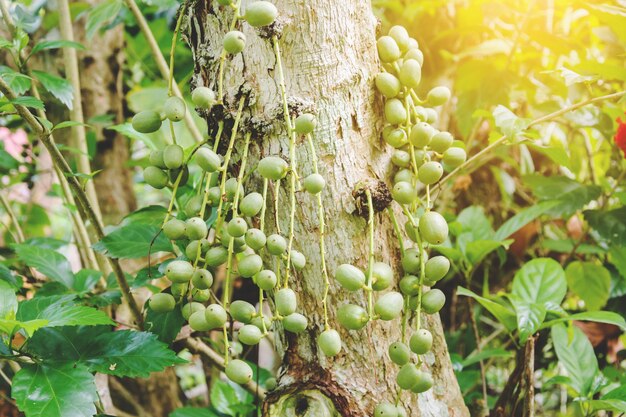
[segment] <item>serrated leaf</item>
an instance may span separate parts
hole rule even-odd
[[[33,70],[33,74],[38,81],[42,84],[44,88],[65,105],[68,109],[72,110],[73,89],[69,81],[45,72]]]
[[[86,269],[82,269],[76,273],[74,282],[73,289],[79,293],[83,293],[92,290],[102,276],[102,272],[96,270]]]
[[[80,43],[72,41],[66,40],[53,40],[49,41],[42,41],[37,43],[33,48],[31,52],[31,55],[41,51],[46,50],[65,48],[74,48],[80,50],[85,50],[85,46]]]
[[[29,244],[17,244],[13,246],[19,259],[28,266],[36,269],[36,270],[52,280],[63,283],[66,287],[70,288],[73,286],[75,277],[68,260],[61,254],[53,250]]]
[[[18,72],[7,66],[0,65],[0,77],[6,81],[9,85],[15,94],[19,96],[25,93],[30,90],[31,84],[31,79],[26,75]]]
[[[42,319],[38,319],[25,321],[21,321],[8,319],[0,319],[0,333],[13,334],[22,329],[24,329],[29,337],[33,335],[35,331],[47,325],[49,321]]]
[[[526,208],[522,210],[502,224],[495,234],[494,240],[503,240],[507,238],[558,204],[558,201],[546,201]]]
[[[91,417],[97,412],[94,403],[97,399],[96,388],[93,375],[83,366],[70,364],[62,365],[39,364],[37,365],[24,365],[20,371],[14,376],[11,392],[12,397],[16,402],[20,410],[24,412],[28,417]]]
[[[145,330],[155,334],[163,342],[168,344],[175,340],[182,327],[186,322],[180,310],[180,305],[177,305],[172,311],[164,313],[158,313],[150,308],[147,310],[145,322]]]
[[[238,398],[234,389],[227,383],[218,379],[213,385],[210,392],[210,404],[219,412],[228,415],[236,415],[235,411],[232,409],[232,405],[238,403]]]
[[[588,210],[584,212],[584,216],[592,228],[599,233],[601,237],[615,245],[626,246],[626,205],[617,209],[605,211],[597,210]]]
[[[528,127],[529,121],[521,118],[516,115],[510,110],[504,106],[499,105],[493,110],[493,115],[496,127],[506,136],[510,139],[514,139]]]
[[[588,338],[578,327],[574,326],[570,327],[571,335],[571,339],[567,328],[561,324],[557,324],[552,327],[551,334],[552,339],[559,362],[564,366],[571,381],[570,386],[581,396],[585,397],[592,393],[591,389],[599,369],[597,360],[592,346]]]
[[[546,306],[552,303],[560,305],[566,294],[567,290],[567,285],[564,271],[560,264],[554,260],[549,258],[536,258],[526,263],[515,275],[512,286],[512,294],[521,300],[528,303],[535,303],[539,305]]]
[[[47,327],[71,326],[82,325],[92,326],[93,325],[112,325],[114,323],[105,313],[94,308],[78,305],[74,301],[74,295],[57,295],[55,296],[46,296],[38,297],[19,303],[17,314],[17,319],[21,321],[40,319],[48,320]]]
[[[609,271],[601,265],[590,262],[573,261],[567,266],[565,271],[568,285],[570,289],[584,301],[588,310],[598,310],[605,306],[609,298],[609,294],[611,285],[611,276]]]
[[[477,301],[488,311],[502,324],[510,331],[515,330],[517,326],[516,315],[511,309],[493,300],[483,297],[482,297],[467,289],[462,287],[457,287],[457,294],[459,295],[472,297]]]
[[[121,0],[106,0],[99,3],[89,11],[88,18],[85,26],[86,30],[87,38],[91,39],[100,28],[114,19],[121,10],[123,4]]]
[[[125,216],[119,225],[123,226],[135,223],[156,226],[160,227],[167,214],[167,210],[165,207],[158,205],[150,205],[135,211]]]
[[[163,233],[160,233],[156,239],[155,238],[161,229],[157,226],[131,223],[118,229],[107,235],[93,246],[93,249],[101,253],[105,253],[110,257],[115,258],[128,259],[139,258],[147,256],[149,252],[154,253],[162,251],[168,252],[173,251],[171,243]],[[149,246],[154,239],[152,247]]]
[[[31,108],[43,110],[45,109],[44,103],[40,100],[34,97],[30,96],[22,96],[9,100],[10,104]]]

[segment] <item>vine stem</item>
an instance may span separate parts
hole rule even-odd
[[[268,192],[269,180],[268,178],[264,178],[263,181],[263,190],[262,194],[263,198],[263,203],[260,215],[260,229],[263,233],[265,232],[264,227],[265,229],[265,220],[267,205],[267,196]]]
[[[23,243],[25,240],[25,236],[17,218],[10,204],[4,195],[4,194],[0,193],[0,201],[2,205],[7,213],[15,229],[17,236],[17,243]]]
[[[220,56],[218,74],[218,103],[223,103],[223,87],[224,69],[225,61],[227,53],[223,47]],[[239,17],[239,12],[240,8],[241,0],[238,0],[236,4],[231,7],[234,9],[234,15],[232,20],[229,26],[229,31],[235,30],[234,29],[237,21]]]
[[[181,6],[172,38],[170,53],[169,62],[168,92],[169,97],[173,95],[173,79],[175,56],[175,51],[176,43],[184,14],[188,3],[184,2]]]
[[[416,313],[416,328],[418,331],[421,327],[421,303],[423,291],[423,284],[425,272],[424,246],[420,235],[418,226],[415,222],[414,218],[404,204],[402,207],[405,214],[408,218],[415,232],[417,239],[417,244],[419,252],[420,258],[420,267],[419,286],[417,295],[418,299]]]
[[[368,314],[370,320],[374,320],[373,307],[373,291],[372,287],[373,275],[374,253],[374,209],[372,199],[371,191],[368,187],[365,191],[366,193],[368,208],[368,236],[369,240],[368,245],[368,266],[366,287],[368,298]]]

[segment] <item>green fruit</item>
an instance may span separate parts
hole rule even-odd
[[[239,189],[239,194],[240,196],[244,194],[244,189],[243,185],[239,184],[237,178],[229,178],[225,184],[225,194],[226,200],[230,202],[233,201],[238,189]]]
[[[443,169],[442,165],[438,162],[434,161],[430,161],[425,163],[419,168],[418,173],[418,178],[423,184],[428,185],[434,184],[440,180],[443,174]]]
[[[355,291],[360,289],[365,286],[366,278],[365,274],[358,268],[352,265],[348,264],[341,264],[337,269],[335,273],[335,278],[340,284],[344,288],[350,291]]]
[[[438,122],[439,116],[437,112],[437,111],[431,108],[425,108],[424,111],[425,118],[424,121],[430,124],[434,124]]]
[[[207,289],[211,287],[213,283],[213,277],[210,271],[203,269],[197,269],[192,276],[192,283],[194,287],[202,290]]]
[[[170,170],[166,171],[168,172],[169,179],[171,183],[175,183],[178,178],[179,174],[180,175],[179,186],[184,186],[187,182],[189,178],[189,174],[188,167],[186,166],[181,167],[183,168]]]
[[[205,260],[208,266],[215,267],[219,266],[223,264],[227,261],[228,257],[228,250],[222,246],[214,246],[208,250],[205,256]]]
[[[414,89],[418,87],[420,83],[421,79],[421,66],[417,60],[412,59],[408,59],[403,62],[400,68],[399,73],[399,80],[405,87]]]
[[[448,225],[444,218],[439,213],[432,211],[428,211],[422,215],[419,221],[419,232],[423,239],[430,244],[435,245],[442,244],[447,239],[448,233]]]
[[[163,232],[169,240],[176,240],[181,239],[185,236],[185,232],[186,226],[184,221],[174,218],[165,223],[163,227]]]
[[[396,407],[397,413],[397,417],[408,417],[408,415],[405,409],[405,408],[400,405],[399,405],[397,406]]]
[[[246,232],[248,227],[246,222],[243,218],[239,217],[235,217],[229,221],[227,228],[229,236],[238,237],[244,236]]]
[[[297,313],[293,313],[283,318],[283,326],[285,330],[295,334],[300,333],[307,329],[308,321],[306,317],[301,314]]]
[[[405,252],[401,260],[402,267],[405,273],[412,274],[420,274],[420,257],[421,255],[419,249],[415,248],[408,248]]]
[[[368,314],[365,309],[357,305],[351,304],[344,304],[338,308],[337,313],[337,319],[341,325],[347,329],[352,330],[359,330],[363,328],[368,322],[369,318]]]
[[[176,302],[174,298],[171,294],[165,293],[158,293],[153,295],[150,299],[150,308],[154,311],[158,313],[163,313],[172,311],[175,308]]]
[[[396,380],[397,383],[400,388],[406,390],[410,390],[418,381],[420,372],[417,368],[413,363],[408,363],[403,365],[397,375]]]
[[[402,294],[394,291],[385,294],[381,296],[376,302],[374,306],[374,310],[381,320],[386,320],[384,321],[392,320],[398,317],[401,313],[403,308],[404,300]]]
[[[399,80],[392,74],[383,72],[376,75],[375,79],[375,83],[376,87],[381,94],[385,97],[389,99],[396,97],[399,93],[401,89],[401,84]]]
[[[325,185],[325,180],[320,174],[314,173],[306,177],[303,182],[304,189],[308,192],[312,194],[318,194],[324,189]]]
[[[203,196],[199,195],[195,195],[191,197],[186,203],[184,209],[185,214],[189,217],[196,217],[201,210],[203,202]]]
[[[411,220],[407,220],[405,223],[404,227],[408,237],[414,242],[418,242],[418,230],[416,224],[415,227],[413,223]]]
[[[204,171],[212,173],[220,169],[222,161],[220,156],[208,147],[204,146],[196,150],[195,157],[195,161],[198,166]]]
[[[437,289],[432,289],[422,295],[422,309],[425,313],[430,314],[438,313],[441,309],[445,303],[445,295],[441,290]]]
[[[217,0],[218,3],[223,6],[229,6],[233,4],[232,0]]]
[[[205,308],[204,305],[198,302],[191,302],[182,306],[181,310],[183,318],[188,321],[191,315],[192,314],[196,312],[204,312]]]
[[[198,256],[203,254],[209,249],[209,244],[208,240],[203,238],[203,239],[191,241],[185,248],[185,254],[190,261],[195,261]],[[197,251],[200,246],[200,252]]]
[[[374,410],[374,417],[398,417],[397,409],[396,409],[395,405],[388,403],[381,403],[376,406]]]
[[[282,255],[286,251],[287,247],[287,242],[285,238],[280,235],[276,234],[271,234],[267,239],[267,244],[266,242],[267,248],[269,253],[273,255]]]
[[[464,163],[467,157],[465,150],[461,148],[457,147],[451,147],[444,152],[442,159],[443,163],[448,167],[453,169]]]
[[[383,130],[383,139],[391,146],[395,148],[400,148],[408,143],[408,138],[405,130],[398,128],[391,128],[386,134]]]
[[[214,91],[210,88],[201,86],[194,89],[191,97],[193,104],[197,107],[203,109],[210,109],[216,102],[216,96]]]
[[[377,49],[380,60],[384,63],[388,63],[392,62],[396,60],[401,57],[401,52],[399,47],[395,40],[390,36],[381,36],[377,41]]]
[[[186,105],[183,99],[173,96],[167,99],[164,104],[164,113],[166,118],[172,121],[179,121],[183,119],[185,115],[186,111]]]
[[[412,170],[410,169],[400,169],[394,176],[393,180],[394,184],[400,183],[401,182],[405,182],[411,184],[413,184],[414,180],[414,175]]]
[[[253,375],[253,371],[251,367],[245,362],[238,359],[234,359],[229,361],[225,368],[225,373],[228,378],[232,381],[238,384],[245,384],[251,381]]]
[[[170,144],[165,147],[163,151],[163,157],[164,163],[167,168],[172,170],[180,168],[183,164],[184,160],[184,153],[183,149],[180,145],[174,144]]]
[[[420,65],[423,65],[424,60],[424,56],[422,52],[422,51],[417,48],[410,48],[405,54],[403,58],[406,59],[413,59],[417,61]]]
[[[245,278],[249,278],[260,272],[263,266],[263,262],[261,256],[254,254],[245,256],[238,261],[238,269],[239,275]]]
[[[393,199],[397,202],[401,204],[411,204],[417,197],[416,188],[409,182],[402,181],[395,184],[393,188],[391,193]]]
[[[246,324],[239,329],[238,336],[238,340],[242,343],[248,345],[254,345],[258,344],[263,337],[263,333],[259,328],[255,326],[250,324]]]
[[[303,135],[311,133],[316,128],[317,121],[314,115],[309,113],[303,113],[296,118],[294,122],[294,128],[297,134]]]
[[[150,152],[149,160],[150,164],[159,168],[163,169],[167,168],[164,163],[163,156],[163,151],[161,150],[154,150]]]
[[[226,323],[228,319],[227,314],[223,307],[217,304],[211,304],[206,308],[205,312],[205,318],[206,322],[211,329],[220,328]]]
[[[265,246],[267,240],[265,234],[261,230],[254,228],[250,228],[252,229],[248,229],[245,235],[245,241],[247,245],[251,248],[256,251],[260,250],[261,248]]]
[[[440,280],[445,277],[448,272],[450,268],[450,261],[444,256],[435,256],[427,261],[425,265],[425,277],[428,281],[435,282]]]
[[[423,355],[431,350],[433,342],[433,337],[430,331],[423,329],[419,329],[412,335],[409,342],[411,351],[419,355]]]
[[[263,328],[264,326],[266,330],[270,328],[272,324],[272,319],[266,316],[261,317],[260,315],[252,319],[251,324],[257,327],[262,330],[264,330]]]
[[[272,180],[279,180],[285,177],[289,169],[288,163],[279,157],[270,156],[266,157],[259,161],[257,168],[258,173],[264,178]]]
[[[443,153],[450,147],[454,140],[452,135],[448,132],[442,131],[444,132],[439,132],[434,135],[433,136],[429,145],[430,149],[438,153]]]
[[[149,185],[157,189],[161,189],[165,187],[168,183],[168,176],[160,169],[154,166],[149,166],[144,169],[143,173],[144,177],[144,181]]]
[[[417,376],[416,381],[411,390],[414,393],[422,393],[427,391],[432,388],[434,382],[431,374],[421,371],[417,371],[419,372]]]
[[[234,30],[229,32],[224,36],[223,41],[223,47],[225,51],[231,54],[237,54],[241,52],[245,48],[246,42],[246,38],[244,34],[239,31]]]
[[[394,275],[391,267],[387,263],[381,262],[374,262],[372,270],[372,289],[375,291],[381,291],[389,287],[393,282]]]
[[[436,132],[434,128],[425,122],[421,122],[412,127],[409,137],[409,140],[414,147],[422,148],[426,146],[430,143],[432,137]]]
[[[175,283],[185,283],[190,281],[192,277],[194,269],[191,263],[186,261],[180,260],[174,260],[168,264],[165,273],[166,277],[171,281]]]
[[[410,166],[411,161],[411,157],[409,153],[405,151],[398,149],[396,149],[392,155],[392,156],[391,160],[393,164],[399,167],[406,168]]]
[[[320,349],[325,356],[330,357],[336,356],[341,350],[342,345],[341,338],[339,334],[336,330],[332,329],[328,329],[321,332],[317,339],[317,343]]]
[[[415,296],[419,294],[419,291],[421,287],[418,277],[413,275],[405,275],[400,281],[400,289],[403,294],[411,296]]]
[[[170,288],[172,294],[176,297],[178,297],[186,294],[188,290],[189,286],[187,282],[183,283],[173,283]]]
[[[196,331],[208,331],[213,329],[207,322],[205,316],[205,310],[199,310],[192,313],[189,317],[188,321],[191,328]]]
[[[219,204],[220,199],[221,201],[221,192],[220,187],[216,186],[209,188],[208,194],[207,201],[208,204],[213,207],[217,207]]]
[[[257,286],[262,290],[268,291],[274,289],[277,283],[277,278],[274,272],[270,270],[263,270],[256,274],[254,278]]]
[[[396,25],[391,27],[388,33],[388,35],[392,37],[396,42],[401,51],[407,50],[410,44],[410,37],[407,31],[403,26]]]
[[[206,237],[208,233],[208,227],[206,223],[202,218],[198,217],[194,217],[186,220],[186,231],[187,237],[191,240],[198,240]]]
[[[276,310],[280,315],[284,317],[289,315],[295,312],[297,305],[297,301],[295,292],[289,288],[283,288],[275,293],[275,302]]]
[[[386,121],[392,125],[396,125],[401,124],[407,121],[407,113],[403,103],[398,99],[394,98],[386,101],[384,108],[384,112]]]
[[[276,378],[272,377],[265,379],[265,387],[267,391],[271,391],[275,389],[277,386],[277,382]]]
[[[297,270],[303,270],[306,265],[306,257],[300,252],[295,250],[291,250],[290,259],[291,265]]]
[[[152,133],[158,131],[160,128],[162,123],[160,114],[157,111],[148,110],[137,113],[132,119],[131,123],[134,130],[141,133]]]
[[[444,104],[450,99],[451,93],[447,87],[443,86],[438,86],[430,90],[427,95],[427,102],[432,106],[439,106]]]
[[[254,1],[256,2],[249,3],[245,11],[244,18],[252,27],[260,27],[272,24],[276,19],[278,15],[278,10],[273,4],[267,1]]]
[[[211,291],[207,289],[203,290],[204,289],[193,288],[191,292],[191,298],[199,302],[204,302],[208,301],[211,297]]]
[[[253,192],[246,195],[241,201],[239,205],[239,209],[241,213],[245,216],[249,217],[253,217],[257,215],[262,209],[263,205],[263,196],[259,193]]]
[[[409,362],[411,353],[408,347],[404,343],[400,342],[394,342],[389,346],[388,350],[388,354],[391,361],[398,365],[402,366]]]

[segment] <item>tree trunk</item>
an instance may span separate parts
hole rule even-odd
[[[338,264],[351,263],[365,269],[368,250],[366,221],[357,214],[353,191],[360,182],[388,179],[390,150],[379,137],[382,126],[381,102],[374,91],[373,78],[378,71],[375,41],[377,23],[368,1],[352,0],[339,1],[323,0],[311,1],[275,0],[280,19],[273,27],[281,27],[280,43],[288,99],[294,111],[311,111],[317,115],[318,123],[314,136],[321,172],[327,181],[323,196],[327,224],[326,257],[331,278]],[[316,338],[323,326],[322,303],[324,284],[320,263],[316,199],[303,192],[296,194],[297,202],[294,248],[307,256],[307,268],[292,277],[290,284],[299,296],[299,311],[309,319],[309,331],[297,336],[281,335],[277,343],[283,358],[278,388],[269,394],[264,405],[264,416],[371,416],[375,404],[381,400],[392,401],[397,391],[395,379],[398,368],[387,358],[388,344],[401,339],[399,320],[389,322],[375,321],[360,331],[346,331],[335,322],[335,309],[346,301],[365,305],[364,292],[349,293],[332,282],[329,301],[331,325],[343,336],[343,351],[334,358],[327,358],[317,349]],[[231,114],[241,93],[250,92],[249,114],[244,116],[243,129],[254,129],[250,166],[260,157],[279,154],[288,155],[289,142],[284,127],[280,92],[272,43],[267,37],[269,30],[257,31],[242,21],[237,28],[245,33],[247,42],[244,52],[227,61],[225,69],[225,103]],[[435,384],[433,389],[419,396],[403,392],[400,398],[410,416],[468,416],[455,378],[438,316],[425,317],[425,323],[435,337],[433,352],[426,356],[426,366],[433,373]],[[222,38],[233,12],[212,2],[190,2],[185,34],[195,56],[196,67],[195,84],[217,88],[216,77]],[[376,213],[375,243],[376,259],[393,265],[399,276],[399,249],[387,213]],[[298,143],[296,152],[298,173],[302,178],[312,172],[312,158],[305,143]],[[289,207],[288,186],[283,186],[280,195],[279,214],[282,232],[288,230]],[[267,216],[270,231],[273,226],[273,212]],[[208,116],[209,129],[215,128],[215,122]]]

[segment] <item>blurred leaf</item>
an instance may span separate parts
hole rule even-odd
[[[502,241],[488,240],[477,240],[467,244],[465,247],[466,256],[470,263],[476,266],[489,254],[500,247],[506,247],[514,241],[510,240]]]
[[[569,86],[580,83],[586,83],[597,80],[598,76],[588,76],[582,75],[565,67],[560,67],[556,69],[560,74],[560,76],[564,78],[566,86]]]
[[[36,269],[41,273],[50,279],[63,283],[67,288],[72,288],[75,277],[68,260],[61,254],[53,250],[47,249],[29,244],[17,244],[13,246],[19,259],[28,266]]]
[[[609,253],[609,262],[614,265],[622,277],[626,278],[626,247],[620,246],[611,246]]]
[[[8,268],[4,265],[0,263],[0,281],[7,283],[11,286],[16,290],[21,288],[23,284],[22,278],[16,275]]]
[[[585,302],[587,309],[592,310],[598,310],[604,306],[608,300],[611,283],[611,276],[608,270],[602,266],[591,262],[574,261],[567,266],[565,272],[569,288]]]
[[[77,126],[88,126],[87,124],[74,121],[65,121],[57,124],[52,128],[52,131],[60,130],[60,129]]]
[[[5,319],[9,318],[10,319],[14,318],[18,308],[17,298],[15,294],[15,289],[8,283],[0,280],[0,318]]]
[[[464,359],[461,363],[463,367],[467,367],[471,365],[475,364],[485,359],[496,358],[511,358],[515,355],[512,351],[499,348],[495,348],[491,349],[483,349],[479,352],[473,354]]]
[[[489,240],[493,238],[493,229],[489,220],[484,213],[484,208],[476,205],[465,208],[461,211],[455,221],[462,225],[462,232],[470,232],[474,240]]]
[[[131,123],[126,123],[107,127],[106,129],[113,130],[133,140],[138,140],[142,142],[151,150],[156,150],[158,147],[149,135],[137,132],[132,128]]]
[[[40,51],[53,49],[68,48],[74,48],[80,50],[85,50],[85,46],[77,42],[66,40],[46,40],[39,42],[32,48],[31,55],[36,53]]]
[[[110,22],[117,17],[118,13],[121,11],[123,4],[122,0],[106,0],[96,4],[89,12],[85,28],[88,39],[91,39],[99,29]]]
[[[626,320],[618,313],[607,311],[593,311],[591,312],[586,312],[578,313],[545,322],[542,327],[543,328],[551,327],[555,324],[570,321],[590,321],[615,325],[626,331]]]
[[[592,394],[591,389],[599,369],[597,360],[592,346],[587,337],[578,327],[574,326],[570,327],[568,333],[568,328],[561,324],[557,324],[552,327],[551,333],[552,339],[558,359],[565,368],[571,381],[570,386],[581,396],[586,397]]]
[[[617,209],[607,211],[595,210],[586,210],[584,213],[585,218],[593,229],[599,233],[601,237],[615,245],[626,246],[626,205]]]
[[[521,118],[516,115],[510,110],[502,105],[498,105],[493,112],[496,127],[509,139],[514,139],[527,128],[529,121]]]
[[[545,319],[546,315],[546,308],[542,305],[535,303],[525,301],[511,294],[509,297],[515,310],[517,319],[517,326],[519,333],[520,344],[525,344],[528,338],[539,330]]]
[[[169,417],[220,417],[219,415],[207,408],[182,407],[170,413]]]
[[[14,157],[5,150],[5,146],[4,142],[0,142],[0,172],[7,173],[11,170],[17,169],[20,164]]]
[[[75,280],[73,285],[73,289],[79,293],[87,292],[93,289],[99,280],[102,276],[102,272],[96,270],[86,269],[82,269],[75,274]]]
[[[557,205],[548,211],[550,215],[567,217],[583,207],[589,202],[598,198],[601,193],[600,187],[593,185],[584,185],[576,181],[563,176],[552,176],[548,177],[537,174],[523,176],[524,183],[528,185],[536,197],[543,201],[559,201]]]
[[[552,259],[548,258],[537,258],[528,262],[522,266],[515,275],[512,286],[512,294],[517,297],[522,301],[529,303],[534,303],[545,306],[551,303],[559,305],[565,297],[567,290],[567,285],[563,269],[559,263]]]
[[[495,234],[494,240],[504,240],[549,210],[557,205],[558,201],[546,201],[523,209],[516,214],[501,225]]]
[[[34,77],[42,84],[44,88],[65,105],[68,109],[72,110],[73,90],[69,81],[42,71],[32,70]]]
[[[210,403],[215,409],[221,413],[232,416],[238,415],[231,407],[239,402],[235,390],[227,383],[217,379],[213,385],[212,385],[210,393]]]
[[[514,331],[517,327],[516,314],[508,308],[492,300],[479,296],[473,292],[462,287],[457,287],[457,295],[468,296],[474,298],[502,324],[510,331]]]
[[[615,398],[617,399],[612,399],[588,400],[583,402],[590,407],[590,412],[605,411],[612,411],[620,413],[626,413],[626,400]]]

